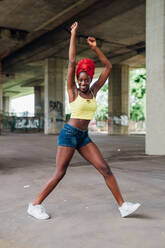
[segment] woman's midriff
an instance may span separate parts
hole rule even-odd
[[[84,130],[88,129],[88,127],[90,120],[76,119],[72,118],[68,121],[68,125],[69,124],[77,128]]]

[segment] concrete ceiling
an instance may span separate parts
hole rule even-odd
[[[95,55],[86,44],[86,39],[88,35],[96,37],[98,44],[106,55],[110,59],[112,63],[125,63],[135,67],[145,67],[145,0],[81,0],[40,0],[36,1],[30,0],[2,0],[0,3],[0,52],[3,68],[3,90],[4,94],[13,97],[26,94],[33,90],[32,86],[43,84],[44,74],[43,66],[45,58],[52,57],[59,57],[68,60],[68,48],[70,35],[69,28],[73,21],[78,20],[80,26],[77,37],[77,54],[78,58],[85,57],[89,57],[94,59],[98,67],[102,66]]]

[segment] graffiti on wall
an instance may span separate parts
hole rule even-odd
[[[18,118],[18,116],[15,120],[14,127],[16,129],[35,129],[40,128],[40,120],[37,118]]]
[[[115,125],[128,126],[129,124],[129,120],[127,115],[123,114],[123,115],[118,116],[120,117],[116,116],[111,116],[110,115],[108,124],[110,125],[115,124]]]
[[[63,104],[59,101],[49,101],[49,110],[50,112],[55,111],[59,112],[59,114],[60,112],[62,116],[63,110]]]

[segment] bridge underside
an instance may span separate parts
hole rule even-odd
[[[100,47],[113,64],[124,63],[137,67],[145,66],[145,0],[139,0],[134,1],[130,0],[105,0],[101,1],[91,0],[86,1],[82,0],[76,1],[72,0],[68,1],[56,1],[50,0],[46,2],[42,0],[35,3],[32,0],[28,1],[22,0],[21,3],[17,0],[13,0],[13,6],[8,6],[6,1],[2,1],[0,9],[0,41],[1,53],[3,56],[3,94],[6,96],[15,97],[32,92],[32,87],[42,85],[44,81],[44,72],[43,68],[45,59],[49,57],[58,58],[68,61],[68,49],[70,34],[69,32],[71,23],[76,20],[79,21],[80,26],[77,39],[77,59],[84,57],[91,57],[99,68],[101,65],[94,53],[91,51],[86,42],[87,36],[95,36]]]

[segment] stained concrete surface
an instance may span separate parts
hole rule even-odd
[[[74,156],[66,175],[57,187],[45,201],[44,204],[51,215],[51,219],[46,221],[39,221],[27,215],[26,210],[28,202],[32,201],[41,189],[54,170],[55,164],[55,157],[57,146],[57,136],[46,136],[42,134],[16,134],[0,136],[0,244],[0,248],[52,248],[56,247],[61,248],[71,247],[76,248],[140,248],[165,248],[165,182],[165,156],[148,156],[144,154],[144,136],[121,136],[92,135],[93,140],[96,142],[102,152],[104,157],[112,169],[117,179],[125,200],[132,201],[137,201],[143,204],[136,214],[126,218],[121,218],[115,200],[104,182],[102,176],[77,153]]]

